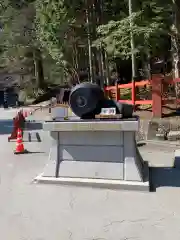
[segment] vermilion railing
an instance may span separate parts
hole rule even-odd
[[[153,76],[151,80],[145,80],[138,82],[131,83],[125,84],[118,84],[115,86],[107,86],[105,89],[106,94],[111,97],[112,97],[112,91],[114,94],[113,99],[114,97],[116,101],[120,102],[124,102],[132,104],[135,106],[138,105],[152,105],[152,113],[154,117],[162,117],[162,113],[163,105],[175,103],[176,104],[180,103],[180,96],[170,97],[166,96],[165,98],[164,96],[164,92],[169,85],[175,85],[176,83],[180,83],[180,78],[175,79],[164,77],[163,75],[157,74]],[[144,86],[149,86],[151,89],[151,99],[145,99],[141,100],[137,99],[136,90],[138,90],[136,89]],[[127,100],[121,98],[121,89],[128,89],[126,88],[131,89],[131,99],[127,99]]]
[[[151,85],[151,81],[149,80],[144,80],[140,82],[138,82],[125,84],[121,84],[114,86],[107,86],[105,89],[106,92],[109,91],[115,90],[115,92],[116,98],[115,96],[116,101],[129,103],[135,105],[147,105],[152,104],[152,100],[136,100],[136,87],[142,87],[146,85]],[[126,89],[124,88],[129,89],[131,88],[131,99],[127,100],[121,100],[121,93],[120,89]]]

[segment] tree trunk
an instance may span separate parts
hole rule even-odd
[[[149,50],[147,50],[142,59],[143,59],[143,68],[144,72],[143,70],[146,79],[151,79],[151,70],[150,59],[151,59],[150,55]]]
[[[94,82],[94,78],[93,63],[92,45],[91,31],[90,26],[90,10],[91,10],[87,0],[86,1],[86,11],[85,9],[86,17],[86,25],[87,37],[88,49],[89,65],[89,78],[90,82]]]
[[[106,79],[105,72],[106,67],[105,67],[107,63],[105,60],[105,52],[103,46],[99,46],[101,47],[97,49],[97,54],[98,66],[100,82],[101,87],[103,88],[104,84]],[[98,26],[102,24],[103,24],[103,2],[102,0],[98,0],[96,1],[95,2],[95,13],[96,25]]]
[[[179,42],[177,38],[177,35],[173,36],[172,37],[172,41],[171,39],[172,47],[172,56],[173,62],[174,76],[175,78],[179,78],[180,74],[180,70],[179,66],[180,62],[180,53],[179,46]]]
[[[108,56],[106,50],[105,53],[105,65],[106,79],[106,85],[108,85],[109,87],[110,82],[110,78],[109,65]]]
[[[34,55],[34,60],[35,72],[35,76],[36,80],[37,88],[42,89],[46,88],[45,87],[44,75],[43,66],[43,62],[41,54],[41,51],[39,49],[35,49],[34,52],[33,57]]]
[[[174,19],[174,23],[172,27],[172,52],[173,64],[174,74],[174,78],[179,78],[180,76],[180,5],[179,0],[172,0],[173,4]],[[179,98],[180,94],[180,84],[178,83],[176,83],[175,87],[176,93],[176,97]]]

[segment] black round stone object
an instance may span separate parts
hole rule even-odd
[[[92,118],[95,114],[99,114],[101,110],[101,102],[104,98],[104,93],[102,89],[96,84],[91,83],[87,82],[85,82],[75,86],[71,91],[69,99],[69,104],[73,112],[78,116],[82,118],[86,116],[87,115],[88,117],[92,116]]]

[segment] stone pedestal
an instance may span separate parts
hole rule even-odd
[[[42,174],[35,179],[38,181],[43,182],[47,181],[79,185],[79,184],[95,186],[129,189],[149,190],[148,173],[148,165],[142,160],[136,145],[135,134],[139,126],[138,121],[134,119],[113,121],[82,121],[78,120],[74,121],[49,122],[45,122],[43,127],[45,131],[50,131],[53,142],[50,155],[49,163]]]

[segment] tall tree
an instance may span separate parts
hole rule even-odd
[[[131,55],[130,36],[131,30],[134,36],[136,44],[135,49],[136,52],[141,52],[141,53],[149,51],[153,53],[157,53],[157,49],[161,50],[160,49],[160,43],[163,39],[163,36],[168,34],[170,26],[170,23],[168,23],[170,19],[171,6],[166,3],[166,6],[158,4],[157,1],[143,1],[139,6],[139,10],[135,11],[130,18],[129,16],[121,17],[121,19],[116,21],[112,20],[106,24],[99,27],[98,30],[100,37],[95,43],[103,42],[106,46],[108,53],[113,57],[118,56],[124,58],[129,58]],[[132,27],[130,30],[130,19],[132,22]]]
[[[19,0],[21,1],[13,0],[6,0],[2,6],[1,4],[1,18],[2,30],[1,34],[0,43],[2,47],[4,57],[1,59],[6,62],[4,64],[8,67],[8,71],[17,71],[21,74],[28,73],[33,75],[36,79],[37,87],[40,88],[44,88],[44,79],[42,58],[42,54],[36,36],[35,28],[34,23],[36,13],[33,0]]]
[[[57,1],[53,0],[52,1],[48,0],[45,2],[38,0],[36,3],[36,13],[37,33],[39,40],[44,48],[48,51],[51,56],[58,62],[59,66],[63,67],[67,71],[73,72],[73,67],[74,58],[73,54],[76,50],[78,44],[83,45],[83,43],[79,37],[76,33],[80,31],[81,26],[75,16],[81,16],[80,11],[75,5],[75,3],[71,3],[71,1],[65,1],[61,0]]]
[[[176,0],[172,0],[173,5],[173,16],[172,33],[172,52],[173,56],[174,74],[175,78],[179,78],[180,76],[180,2]]]

